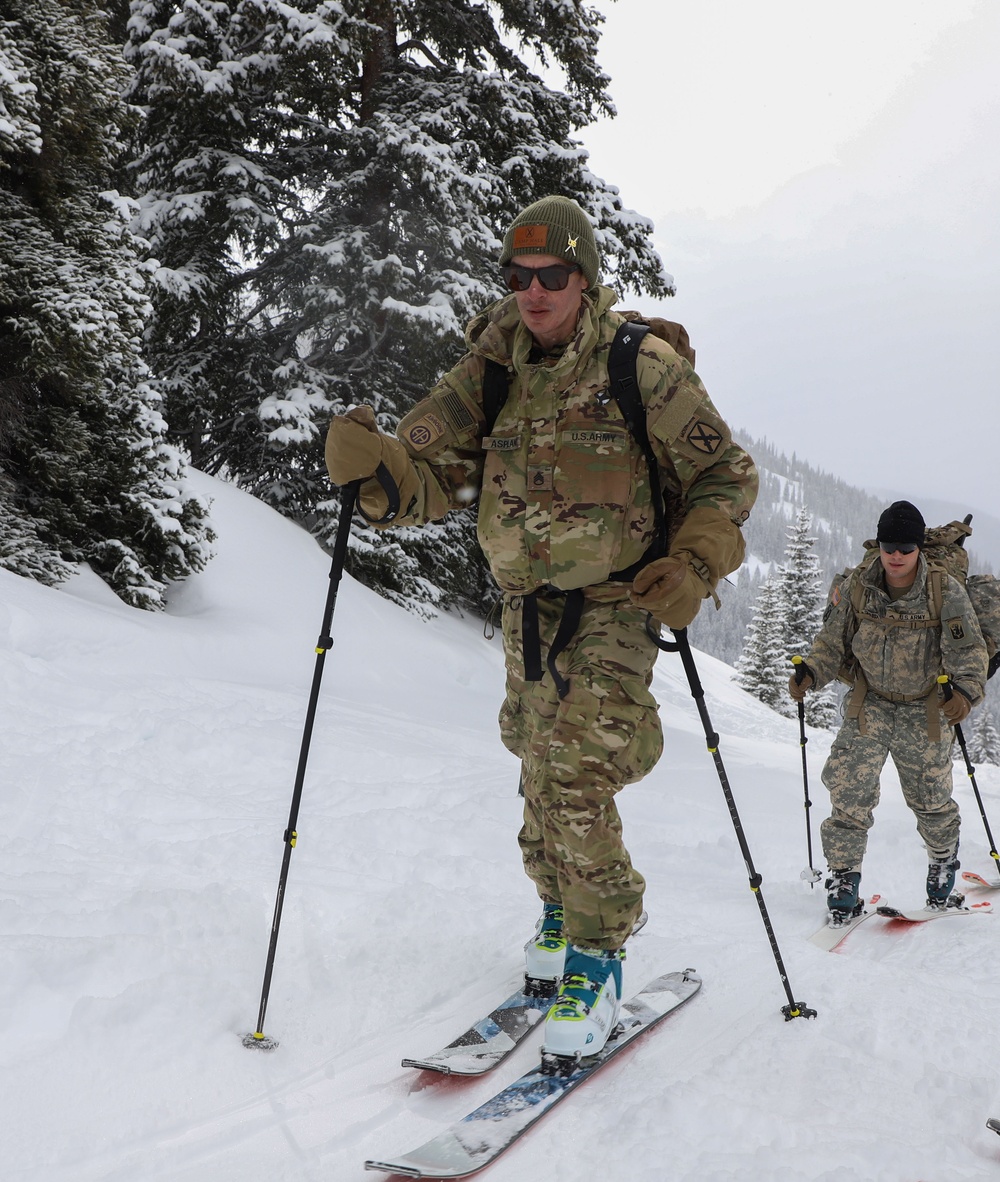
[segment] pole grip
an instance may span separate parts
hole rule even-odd
[[[794,672],[794,678],[797,685],[800,684],[806,675],[806,664],[804,658],[800,655],[795,655],[790,659],[795,667]]]
[[[937,682],[942,688],[944,695],[946,701],[954,697],[949,675],[943,674],[937,677]]]

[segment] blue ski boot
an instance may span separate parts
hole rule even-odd
[[[565,968],[556,1000],[546,1016],[542,1050],[543,1064],[551,1064],[556,1071],[565,1062],[573,1063],[601,1051],[617,1024],[622,988],[621,963],[625,955],[623,950],[589,950],[571,944],[567,947]]]
[[[961,867],[956,850],[937,858],[932,855],[932,859],[929,863],[926,883],[927,907],[940,910],[952,906],[960,906],[964,899],[962,895],[951,895],[955,882],[956,871]]]
[[[533,937],[525,946],[525,993],[530,996],[544,997],[554,993],[565,967],[566,941],[563,931],[564,912],[561,904],[545,903]]]
[[[827,904],[829,911],[829,921],[831,925],[839,926],[862,914],[864,903],[859,897],[861,874],[857,869],[846,868],[838,870],[832,870],[824,885],[827,892]]]

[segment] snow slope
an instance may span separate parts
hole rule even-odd
[[[281,1044],[271,1055],[243,1048],[240,1036],[254,1029],[285,828],[330,564],[304,533],[232,487],[199,476],[196,487],[212,498],[218,557],[156,617],[123,607],[89,571],[53,591],[0,570],[0,800],[0,1137],[5,1179],[20,1182],[362,1182],[364,1158],[390,1156],[420,1144],[533,1062],[532,1044],[484,1081],[439,1081],[398,1065],[449,1041],[517,983],[520,951],[538,908],[517,856],[517,767],[494,733],[503,675],[501,648],[468,619],[421,622],[346,578],[340,592],[294,850],[265,1030]],[[816,1021],[783,1021],[785,998],[703,733],[678,658],[661,656],[654,685],[665,725],[666,753],[655,773],[620,797],[630,851],[648,880],[649,927],[632,943],[625,980],[635,988],[659,972],[693,966],[704,976],[702,994],[522,1140],[484,1176],[495,1182],[601,1178],[605,1182],[798,1182],[840,1179],[940,1182],[1000,1178],[1000,1140],[983,1123],[1000,1109],[997,1079],[1000,915],[903,929],[872,920],[832,956],[805,940],[821,921],[822,897],[799,879],[807,860],[798,729],[737,689],[721,662],[698,656],[707,700],[796,1000],[818,1009]],[[865,887],[906,906],[922,902],[923,852],[890,770],[866,865]],[[965,818],[964,865],[989,872],[988,846],[966,775],[955,775]],[[813,732],[809,746],[815,849],[826,800],[818,775],[830,735]],[[994,827],[1000,832],[999,769],[977,774]]]

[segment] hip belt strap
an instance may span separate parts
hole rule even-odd
[[[556,660],[565,650],[577,632],[582,616],[585,599],[583,589],[577,589],[565,592],[553,587],[544,587],[522,597],[522,637],[524,674],[527,681],[541,681],[543,677],[539,618],[538,613],[538,595],[543,593],[547,597],[561,597],[564,601],[562,613],[556,633],[548,652],[545,664],[552,677],[560,699],[565,698],[569,690],[569,681],[558,672]]]

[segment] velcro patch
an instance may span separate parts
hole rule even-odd
[[[723,441],[723,435],[712,425],[696,418],[685,429],[681,436],[693,449],[708,455],[714,455]]]
[[[548,234],[548,225],[522,225],[515,228],[513,236],[513,250],[519,250],[535,249],[544,253],[544,248],[547,242]]]
[[[960,618],[956,618],[947,622],[951,636],[956,641],[965,639],[965,634],[964,628]]]
[[[406,430],[405,436],[407,441],[415,450],[420,451],[425,449],[442,437],[445,433],[445,426],[438,416],[429,412],[419,419]]]

